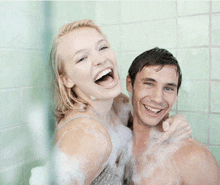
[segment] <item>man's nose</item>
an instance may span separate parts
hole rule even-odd
[[[158,104],[162,102],[163,102],[163,98],[164,94],[163,93],[163,89],[158,88],[154,88],[156,89],[152,92],[151,96],[151,100]]]

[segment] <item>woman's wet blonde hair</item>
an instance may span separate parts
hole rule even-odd
[[[80,20],[75,22],[69,23],[60,28],[59,32],[58,33],[53,42],[53,43],[50,55],[50,59],[52,63],[55,77],[55,88],[55,95],[54,93],[55,99],[55,115],[57,119],[57,123],[58,122],[64,117],[68,110],[75,109],[85,110],[87,103],[83,100],[77,97],[73,89],[74,88],[67,88],[63,83],[61,76],[66,74],[65,73],[64,62],[65,62],[62,58],[62,57],[58,51],[58,46],[62,39],[63,38],[64,38],[66,34],[74,30],[79,29],[84,27],[88,27],[96,29],[103,37],[107,40],[106,36],[105,36],[97,25],[91,20],[83,19],[85,20]]]

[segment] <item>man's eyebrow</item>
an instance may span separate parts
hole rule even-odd
[[[175,83],[167,83],[168,86],[177,87],[177,84]]]
[[[156,82],[156,80],[152,78],[142,78],[142,80],[140,81],[145,82],[147,81]]]
[[[144,78],[140,81],[145,82],[156,82],[156,80],[152,78]],[[166,85],[174,87],[177,87],[177,84],[175,83],[167,83]]]

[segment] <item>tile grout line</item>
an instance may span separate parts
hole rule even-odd
[[[208,132],[207,130],[208,134],[207,143],[208,147],[210,147],[210,139],[211,123],[211,119],[210,121],[211,115],[211,82],[212,66],[212,54],[211,50],[212,42],[212,37],[211,39],[212,35],[212,1],[210,1],[209,6],[210,6],[209,9],[209,83],[208,100],[208,120],[209,118],[208,125]]]

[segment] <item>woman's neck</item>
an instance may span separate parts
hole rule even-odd
[[[113,108],[113,102],[114,98],[104,99],[93,98],[89,96],[84,94],[80,89],[76,88],[74,90],[78,97],[82,99],[86,102],[87,102],[88,106],[87,108],[91,111],[88,111],[95,116],[96,116],[103,122],[107,124],[111,122],[114,112],[112,106]]]
[[[100,119],[104,120],[105,121],[109,120],[112,114],[113,100],[114,99],[110,99],[106,100],[93,100],[89,105],[94,111],[99,118]]]

